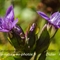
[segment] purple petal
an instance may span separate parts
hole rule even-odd
[[[0,18],[0,28],[2,25],[2,18]]]
[[[15,20],[14,20],[12,24],[12,28],[15,26],[18,21],[18,19],[17,19]]]
[[[54,13],[50,18],[50,22],[53,24],[57,25],[58,23],[59,20],[60,22],[60,13],[58,12]]]
[[[8,29],[9,27],[8,26],[10,22],[10,19],[6,18],[4,18],[4,22],[3,25],[4,29]]]
[[[40,11],[37,11],[38,14],[42,17],[47,20],[50,20],[50,18],[44,13]]]
[[[60,13],[58,12],[56,12],[52,14],[49,21],[50,23],[51,24],[55,26],[57,28],[59,28],[60,26]]]
[[[0,31],[2,29],[0,26]]]
[[[57,27],[58,28],[60,28],[60,19],[59,19],[54,23]]]
[[[0,32],[9,32],[9,30],[3,29],[1,29]]]
[[[6,18],[5,17],[4,22],[2,26],[3,29],[7,29],[10,30],[12,26],[12,21],[10,19]]]
[[[14,13],[13,6],[10,6],[7,11],[6,14],[6,18],[9,18],[12,22],[14,19]]]
[[[50,17],[50,19],[51,19],[60,13],[58,12],[53,13]]]
[[[3,18],[0,18],[0,27],[3,28],[4,27],[3,24],[4,26],[4,22]]]
[[[6,13],[6,17],[11,11],[12,9],[13,11],[13,6],[12,5],[7,9]]]

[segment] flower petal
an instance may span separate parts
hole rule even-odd
[[[60,13],[59,12],[55,12],[55,14],[54,12],[50,18],[50,20],[49,20],[51,24],[55,26],[56,28],[60,28]]]
[[[50,17],[50,19],[51,19],[60,13],[58,12],[53,13]]]
[[[4,28],[4,22],[3,18],[0,18],[0,27],[3,28]]]
[[[3,29],[1,29],[0,32],[9,32],[9,30]]]
[[[14,13],[13,6],[10,6],[7,11],[6,14],[6,18],[9,18],[12,22],[14,19]]]
[[[59,20],[55,22],[57,23],[53,23],[58,27],[56,28],[60,28],[60,19],[57,19]]]
[[[12,28],[15,26],[18,21],[18,19],[17,19],[15,20],[14,20],[12,24]]]
[[[2,25],[2,18],[0,18],[0,28]]]
[[[60,13],[58,12],[54,13],[50,18],[50,22],[56,25],[57,25],[57,24],[60,19]]]
[[[50,18],[44,13],[40,11],[37,11],[38,14],[42,17],[47,20],[50,20]]]

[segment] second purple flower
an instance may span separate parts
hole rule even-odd
[[[45,13],[44,13],[40,11],[37,11],[37,13],[45,19],[51,24],[55,26],[56,28],[60,28],[60,13],[58,12],[53,13],[49,18]]]

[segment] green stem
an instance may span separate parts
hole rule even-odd
[[[46,51],[43,51],[40,56],[38,60],[45,60],[46,58]]]
[[[57,33],[58,29],[57,28],[54,34],[51,38],[52,39],[55,35]]]

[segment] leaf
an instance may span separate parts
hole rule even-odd
[[[46,58],[46,52],[42,52],[39,58],[37,59],[40,60],[45,60]]]
[[[24,33],[21,27],[15,26],[15,28],[8,33],[9,38],[10,38],[9,42],[17,49],[18,49],[18,50],[22,48],[25,42],[25,38]]]
[[[47,26],[45,26],[41,33],[40,37],[39,38],[36,43],[36,52],[37,54],[41,53],[46,50],[47,50],[50,42],[50,38],[49,34],[47,30]]]
[[[8,35],[10,39],[9,41],[16,49],[19,48],[20,44],[19,42],[20,38],[21,37],[17,36],[14,32],[9,32]]]
[[[28,44],[30,47],[31,49],[33,47],[36,41],[36,33],[35,35],[36,31],[36,24],[34,22],[30,28],[29,32],[28,33],[28,37],[27,35],[28,39]]]
[[[16,25],[13,30],[16,35],[20,36],[20,38],[24,44],[25,42],[25,35],[23,29],[19,26]]]

